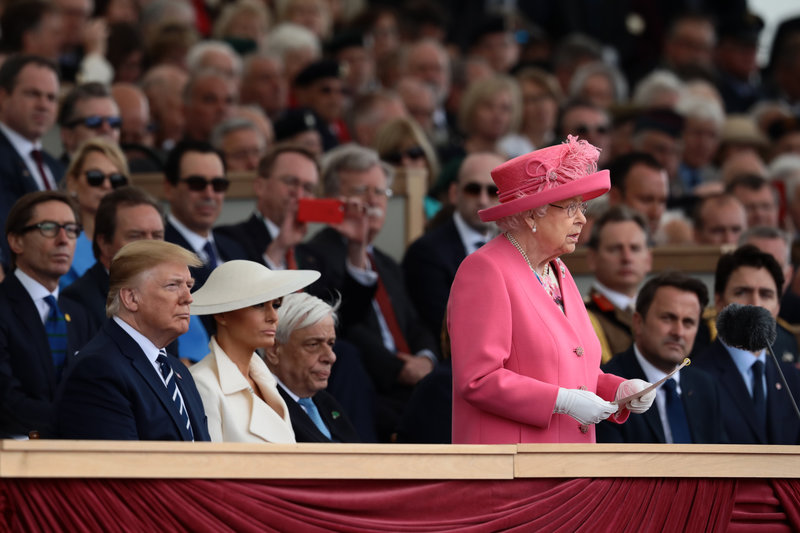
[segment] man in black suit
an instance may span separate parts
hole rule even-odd
[[[247,259],[264,264],[274,270],[294,267],[294,248],[306,235],[307,225],[296,221],[298,199],[314,197],[319,180],[319,168],[314,155],[301,145],[293,144],[279,144],[272,147],[260,161],[257,176],[253,184],[257,210],[246,221],[233,225],[219,227],[214,231],[236,240],[247,252]]]
[[[193,281],[188,267],[202,264],[196,255],[176,245],[156,240],[142,240],[125,245],[115,257],[110,270],[109,317],[96,335],[77,355],[62,384],[56,404],[55,431],[60,438],[81,439],[200,441],[210,441],[203,404],[190,373],[178,359],[167,355],[163,348],[188,329]]]
[[[216,266],[230,260],[247,258],[246,253],[236,241],[212,229],[221,212],[225,197],[225,193],[230,183],[226,177],[223,157],[208,143],[197,141],[181,141],[170,152],[166,161],[164,190],[170,209],[165,228],[165,241],[177,244],[198,255],[203,262],[202,266],[191,270],[197,288],[201,287]],[[208,353],[208,328],[212,327],[213,320],[203,321],[193,316],[189,332],[178,339],[180,356],[196,363]]]
[[[346,198],[344,222],[326,228],[315,235],[308,243],[298,246],[299,264],[322,273],[321,280],[308,288],[308,292],[326,300],[338,292],[342,298],[340,317],[343,336],[357,346],[362,354],[364,366],[372,379],[378,394],[377,410],[378,438],[384,440],[390,438],[413,386],[432,370],[437,361],[437,344],[434,338],[418,319],[406,291],[400,267],[393,259],[371,244],[383,225],[391,186],[392,169],[380,161],[375,151],[351,144],[336,148],[328,153],[323,164],[323,178],[326,196]]]
[[[278,312],[278,323],[274,344],[265,350],[267,365],[278,381],[278,391],[286,402],[297,442],[360,442],[361,440],[342,407],[333,396],[325,391],[331,371],[337,357],[333,349],[336,341],[335,322],[335,309],[320,299],[305,293],[295,293],[284,297]]]
[[[719,384],[722,401],[722,416],[725,429],[731,444],[800,444],[800,424],[793,409],[788,393],[781,382],[774,362],[764,349],[754,353],[728,346],[718,338],[696,358],[697,365],[711,374]],[[715,275],[715,306],[718,313],[731,303],[760,306],[769,310],[773,317],[777,316],[784,280],[780,265],[771,255],[760,251],[753,245],[745,245],[719,258]],[[780,363],[794,398],[800,396],[800,373],[791,363]],[[776,354],[782,351],[773,347]]]
[[[41,138],[55,123],[59,82],[55,62],[42,57],[26,55],[14,55],[7,58],[0,69],[0,220],[5,221],[13,204],[26,193],[42,190],[56,190],[65,170],[57,160],[42,150]],[[8,244],[2,241],[0,248],[3,263],[8,267],[9,253]]]
[[[708,302],[708,292],[703,282],[678,272],[668,272],[650,279],[638,293],[633,321],[634,343],[629,349],[614,356],[602,369],[606,372],[630,379],[640,379],[654,383],[673,371],[691,350],[700,320],[702,310]],[[655,403],[657,408],[649,410],[642,414],[634,414],[623,424],[600,423],[597,427],[598,442],[654,443],[725,443],[721,417],[720,395],[711,376],[693,366],[686,366],[658,389]]]
[[[442,224],[426,233],[409,246],[402,263],[406,286],[412,301],[421,320],[436,339],[440,337],[451,285],[461,261],[491,239],[495,232],[494,224],[481,221],[477,211],[498,204],[497,188],[491,179],[490,171],[505,161],[494,153],[483,152],[468,155],[461,164],[456,181],[450,185],[449,198],[454,207],[453,215]]]
[[[96,263],[81,276],[63,291],[62,297],[73,301],[82,306],[92,322],[94,334],[106,320],[106,306],[109,287],[109,270],[113,257],[124,245],[137,240],[149,239],[164,240],[164,227],[163,216],[158,202],[142,190],[131,186],[125,186],[114,190],[101,199],[95,218],[95,229],[93,247]]]
[[[80,228],[75,207],[64,193],[55,191],[39,191],[25,195],[13,205],[6,222],[6,236],[11,250],[11,264],[16,267],[0,285],[0,433],[3,437],[25,435],[33,430],[48,433],[53,402],[62,373],[72,357],[91,337],[89,322],[81,308],[59,296],[59,278],[69,270]]]

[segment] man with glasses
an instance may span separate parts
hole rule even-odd
[[[482,152],[468,155],[460,166],[456,181],[451,184],[449,190],[449,199],[454,208],[452,215],[444,223],[430,230],[409,246],[402,262],[406,286],[422,322],[437,339],[441,335],[446,307],[452,283],[459,265],[463,259],[491,239],[496,231],[494,224],[481,221],[478,212],[498,203],[497,188],[491,178],[490,171],[505,161],[495,153]]]
[[[563,107],[559,117],[557,129],[559,139],[564,139],[569,135],[575,135],[587,141],[601,150],[598,162],[598,168],[604,167],[611,153],[610,119],[607,112],[601,108],[589,102],[580,100],[572,100]]]
[[[81,231],[77,210],[65,193],[57,191],[39,191],[25,195],[11,207],[6,224],[6,237],[10,247],[13,270],[0,285],[0,433],[3,437],[28,435],[30,431],[48,432],[54,397],[63,372],[73,354],[89,340],[91,333],[88,320],[81,307],[59,296],[59,280],[70,268],[77,238]]]
[[[197,254],[204,263],[202,267],[192,269],[196,289],[201,287],[215,267],[232,259],[247,259],[246,253],[238,243],[225,235],[212,230],[221,212],[229,182],[225,175],[225,168],[222,156],[208,143],[186,140],[178,143],[169,154],[165,166],[165,176],[164,191],[170,210],[165,227],[165,240],[181,246]],[[189,331],[178,338],[180,357],[196,362],[207,354],[208,336],[199,317],[193,316]]]
[[[97,82],[89,82],[72,88],[67,94],[62,101],[58,116],[61,140],[64,150],[61,160],[66,166],[76,150],[87,140],[96,137],[102,137],[116,144],[119,143],[121,126],[120,111],[107,86]]]
[[[320,271],[323,277],[308,289],[309,293],[328,300],[338,292],[342,296],[341,321],[342,336],[360,348],[364,365],[374,384],[378,395],[376,410],[379,441],[389,441],[413,387],[434,368],[437,362],[435,337],[420,322],[407,294],[400,267],[392,258],[371,244],[383,226],[391,190],[392,168],[380,161],[376,152],[353,144],[347,144],[330,151],[323,160],[323,180],[327,197],[342,198],[345,203],[345,217],[341,223],[331,225],[318,233],[307,243],[298,246],[299,261],[304,267]]]
[[[35,191],[56,189],[65,169],[56,159],[42,150],[41,138],[55,122],[59,81],[55,63],[43,57],[16,55],[7,58],[0,69],[0,221],[5,221],[11,207],[24,194]],[[1,259],[4,265],[8,267],[9,255],[8,244],[3,241],[0,245]]]

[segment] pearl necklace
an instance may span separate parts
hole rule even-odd
[[[531,270],[536,276],[539,281],[542,282],[542,278],[534,268],[531,263],[527,254],[513,235],[508,232],[504,233],[504,235],[509,241],[520,253],[528,265]],[[550,266],[549,261],[543,269],[543,277],[549,277],[550,273]]]

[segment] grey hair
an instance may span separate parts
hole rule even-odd
[[[261,50],[256,52],[251,53],[245,56],[243,60],[243,76],[250,72],[253,63],[259,60],[266,59],[279,64],[282,70],[284,66],[284,61],[282,55],[274,51]]]
[[[517,213],[503,217],[497,220],[496,224],[503,232],[514,231],[529,231],[526,221],[526,219],[539,217],[540,218],[545,216],[549,207],[547,204],[533,209]]]
[[[610,82],[614,91],[614,102],[623,102],[627,100],[628,94],[628,86],[627,82],[619,69],[612,65],[607,64],[601,61],[595,61],[581,66],[574,73],[569,85],[569,93],[570,97],[575,98],[580,97],[580,93],[588,79],[595,75],[604,75]]]
[[[342,300],[338,300],[332,305],[314,296],[304,293],[293,293],[283,297],[281,305],[278,309],[278,322],[276,332],[276,342],[285,345],[289,340],[292,333],[296,330],[312,326],[329,316],[333,317],[334,325],[338,324],[337,311]]]
[[[791,264],[792,237],[789,233],[775,227],[763,226],[755,226],[744,231],[741,235],[738,241],[738,247],[747,244],[750,239],[782,239],[786,245],[786,251],[785,264]]]
[[[261,132],[255,124],[250,120],[238,117],[234,117],[222,121],[214,127],[211,137],[211,143],[214,148],[221,150],[224,139],[229,133],[241,130],[249,130],[256,131],[261,137]]]
[[[725,120],[725,114],[724,110],[718,101],[710,98],[697,95],[687,94],[683,94],[676,105],[676,112],[687,118],[713,121],[718,130],[721,130]]]
[[[312,49],[316,57],[321,56],[321,45],[316,35],[310,30],[300,25],[292,23],[281,23],[273,28],[268,34],[263,43],[263,51],[274,53],[285,59],[286,54],[292,51],[307,48]]]
[[[186,63],[188,71],[192,74],[196,73],[207,68],[203,63],[204,58],[207,53],[213,51],[220,52],[228,56],[232,60],[234,69],[234,77],[239,78],[242,72],[242,60],[230,44],[222,41],[208,40],[199,42],[191,47],[186,58]]]
[[[198,71],[192,72],[183,88],[183,93],[182,97],[184,103],[188,103],[192,101],[192,93],[196,85],[202,80],[209,78],[215,78],[224,80],[229,83],[235,83],[224,73],[214,68],[203,68]]]
[[[771,181],[776,180],[780,181],[784,183],[786,197],[789,202],[793,201],[795,191],[800,182],[800,155],[792,154],[782,154],[774,159],[770,164],[768,168],[768,176]]]
[[[665,70],[656,70],[641,80],[636,86],[632,98],[632,104],[643,108],[650,107],[657,97],[666,92],[672,92],[680,95],[683,91],[683,82],[676,75],[669,71]]]
[[[391,188],[394,178],[394,170],[390,165],[380,160],[379,155],[375,150],[363,147],[354,143],[350,143],[336,147],[324,155],[321,162],[322,174],[322,179],[326,196],[337,196],[340,192],[340,172],[364,172],[377,165],[381,167],[386,177],[387,187]]]

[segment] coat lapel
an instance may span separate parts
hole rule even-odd
[[[42,374],[47,376],[49,388],[55,390],[55,369],[45,328],[35,304],[30,296],[16,276],[12,274],[8,274],[8,291],[9,299],[16,304],[14,306],[20,319],[17,324],[24,330],[25,338],[29,338],[34,348],[28,353],[31,358],[37,358],[39,363],[42,367]]]
[[[739,412],[761,444],[767,443],[766,437],[761,425],[757,423],[755,411],[752,404],[752,398],[746,386],[742,377],[724,346],[717,340],[715,341],[717,354],[717,364],[721,371],[720,380],[721,386],[726,389],[736,405]]]
[[[666,438],[664,432],[663,426],[657,406],[653,406],[642,414],[642,415],[649,429],[656,438],[658,443],[666,443]],[[624,367],[623,375],[630,376],[629,379],[640,379],[647,381],[645,373],[636,359],[632,346],[629,350],[624,353],[624,359],[620,360]]]

